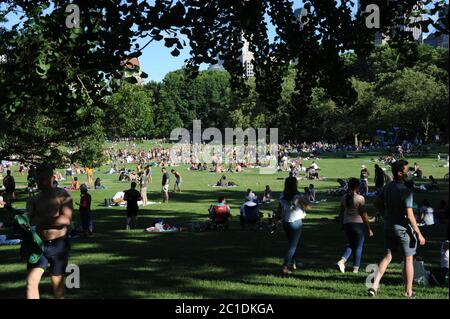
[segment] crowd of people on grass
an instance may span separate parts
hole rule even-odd
[[[426,198],[418,204],[414,200],[414,192],[418,192],[439,189],[439,183],[430,175],[428,184],[423,187],[414,185],[415,180],[422,180],[424,174],[417,162],[411,166],[404,160],[393,157],[383,163],[391,165],[389,170],[381,167],[383,162],[379,161],[374,165],[374,192],[369,192],[369,185],[372,175],[366,164],[361,166],[359,177],[343,181],[338,217],[346,236],[346,243],[342,255],[335,264],[338,270],[344,274],[349,261],[353,255],[352,272],[359,273],[366,239],[375,236],[366,207],[366,197],[374,195],[376,207],[384,222],[385,249],[372,285],[368,291],[369,296],[377,296],[381,281],[394,255],[398,253],[402,255],[406,297],[413,297],[414,261],[418,245],[425,245],[426,241],[422,233],[422,227],[449,223],[449,210],[447,202],[443,199],[436,208]],[[101,179],[97,177],[93,168],[71,165],[66,168],[65,179],[60,173],[45,165],[27,167],[20,162],[18,171],[20,175],[27,174],[28,199],[23,223],[28,223],[28,227],[23,228],[23,238],[33,238],[29,233],[34,231],[43,239],[42,255],[34,262],[28,261],[27,298],[39,298],[38,285],[43,274],[42,269],[49,269],[56,298],[64,297],[63,276],[69,257],[69,233],[74,207],[72,196],[68,191],[79,191],[79,199],[74,203],[79,210],[83,234],[88,237],[94,233],[94,227],[91,208],[92,202],[91,190],[105,189]],[[313,181],[300,192],[298,183],[302,175],[312,181],[322,180],[318,173],[321,169],[317,162],[318,156],[306,168],[301,157],[291,157],[292,145],[287,145],[278,157],[278,169],[289,173],[284,182],[284,188],[278,199],[277,209],[269,216],[269,224],[272,234],[278,224],[282,225],[288,244],[281,270],[282,274],[288,275],[304,265],[298,259],[298,247],[304,229],[303,222],[314,203],[318,203],[318,195]],[[129,183],[130,188],[113,196],[112,201],[118,205],[126,203],[126,230],[138,227],[139,205],[147,205],[148,184],[152,182],[152,160],[161,168],[161,190],[163,203],[169,203],[170,180],[173,174],[173,193],[181,192],[183,180],[180,172],[170,165],[170,153],[162,148],[155,148],[146,154],[118,150],[113,156],[121,164],[136,162],[136,169],[117,168],[117,164],[113,165],[108,173],[118,175],[118,180]],[[262,195],[258,197],[252,189],[248,189],[239,210],[239,222],[243,230],[252,227],[263,228],[262,206],[275,200],[270,185],[266,185]],[[232,213],[225,196],[221,196],[208,208],[208,216],[213,228],[228,228]],[[0,198],[0,207],[11,208],[15,199],[16,185],[10,166],[1,167],[6,170],[6,176],[2,176],[3,189]],[[441,244],[441,282],[448,276],[448,237]],[[324,143],[313,143],[311,148],[303,144],[302,152],[306,149],[314,155],[319,150],[330,150],[335,146]],[[216,186],[230,187],[236,185],[222,175]],[[194,165],[193,170],[209,170],[206,162]],[[212,158],[214,173],[225,173],[217,170],[219,159]],[[62,188],[57,183],[62,180],[70,181],[70,187]],[[85,174],[87,182],[80,184],[78,174]],[[240,163],[241,169],[246,167],[247,163]],[[33,231],[31,225],[37,227]]]

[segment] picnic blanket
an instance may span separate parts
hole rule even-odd
[[[234,187],[238,187],[238,185],[225,186],[221,186],[214,184],[208,184],[208,186],[216,188],[216,187],[219,188],[225,188]]]
[[[163,220],[164,219],[157,219],[153,224],[153,225],[143,230],[146,232],[181,232],[182,230],[182,225],[178,224],[172,224]]]

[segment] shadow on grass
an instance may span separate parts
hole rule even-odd
[[[230,231],[217,232],[145,233],[141,230],[123,231],[124,216],[119,212],[106,209],[96,211],[96,236],[72,240],[71,262],[79,265],[81,272],[81,288],[67,291],[67,298],[154,298],[165,296],[172,298],[184,297],[205,298],[298,298],[315,296],[319,298],[341,298],[361,290],[361,297],[365,290],[365,274],[339,274],[334,266],[345,246],[345,238],[337,223],[321,221],[317,219],[306,220],[298,255],[305,267],[287,278],[280,274],[282,260],[287,244],[281,227],[272,235],[265,231],[241,231],[236,221],[232,222]],[[1,252],[2,265],[7,265],[6,271],[0,272],[0,282],[8,284],[6,289],[0,289],[0,298],[23,298],[25,265],[19,267],[11,265],[18,263],[18,250],[10,249]],[[419,252],[427,262],[439,261],[439,243],[445,232],[445,227],[424,230],[430,244]],[[376,263],[381,258],[383,243],[380,226],[375,226],[376,237],[366,242],[363,264]],[[386,275],[384,284],[402,286],[402,280],[397,267]],[[142,217],[140,222],[144,224],[154,216],[165,218],[170,213],[163,211],[154,211]],[[177,220],[183,222],[200,216],[186,212],[179,212]],[[47,281],[43,286],[44,296],[50,296],[50,289]]]

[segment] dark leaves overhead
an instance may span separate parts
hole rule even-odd
[[[249,43],[249,48],[254,54],[254,66],[256,78],[256,87],[260,100],[273,110],[279,106],[282,83],[289,64],[297,61],[294,113],[307,112],[312,90],[320,86],[340,106],[347,105],[355,98],[340,54],[352,50],[362,59],[373,50],[373,37],[376,30],[365,28],[365,14],[352,15],[351,7],[354,3],[348,0],[303,0],[308,13],[303,26],[295,19],[291,0],[186,0],[180,1],[156,0],[151,5],[149,1],[135,0],[118,1],[114,0],[85,1],[81,0],[11,0],[0,10],[0,18],[9,11],[16,11],[21,22],[11,33],[0,32],[0,48],[8,60],[0,65],[0,117],[2,121],[0,141],[0,158],[14,154],[45,156],[58,153],[50,151],[62,145],[73,145],[86,136],[102,136],[101,122],[106,107],[105,98],[118,87],[123,76],[124,60],[139,56],[151,41],[163,41],[171,50],[171,55],[178,56],[188,43],[190,47],[190,56],[186,63],[187,73],[194,77],[202,63],[215,63],[219,57],[231,76],[230,83],[235,90],[243,95],[247,94],[243,68],[240,59],[244,37]],[[379,4],[381,12],[381,31],[392,38],[392,43],[401,53],[400,60],[407,61],[415,56],[414,43],[408,35],[392,31],[394,26],[411,13],[418,0],[391,1],[381,0],[359,0],[362,8],[371,3]],[[440,32],[448,33],[448,10],[445,14],[445,0],[427,0],[427,10],[440,15],[440,20],[433,23]],[[67,16],[65,9],[68,4],[77,4],[81,12],[81,29],[69,29],[64,26]],[[275,39],[268,39],[268,23],[275,27],[276,33]],[[146,45],[136,46],[139,39],[148,40]]]

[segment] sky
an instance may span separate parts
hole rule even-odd
[[[167,73],[180,69],[184,66],[185,60],[189,58],[190,47],[188,46],[181,50],[181,54],[176,58],[169,53],[173,50],[164,46],[164,41],[154,41],[144,49],[142,56],[139,58],[142,70],[149,75],[145,82],[154,81],[161,82]],[[8,16],[9,21],[5,27],[10,27],[18,22],[17,17],[13,15]],[[273,38],[276,29],[268,22],[268,28],[269,38]],[[302,7],[302,0],[294,0],[293,8],[298,8]],[[148,40],[144,39],[138,41],[141,47],[146,44]],[[201,65],[201,70],[206,69],[209,65]],[[155,1],[149,0],[150,5]]]

